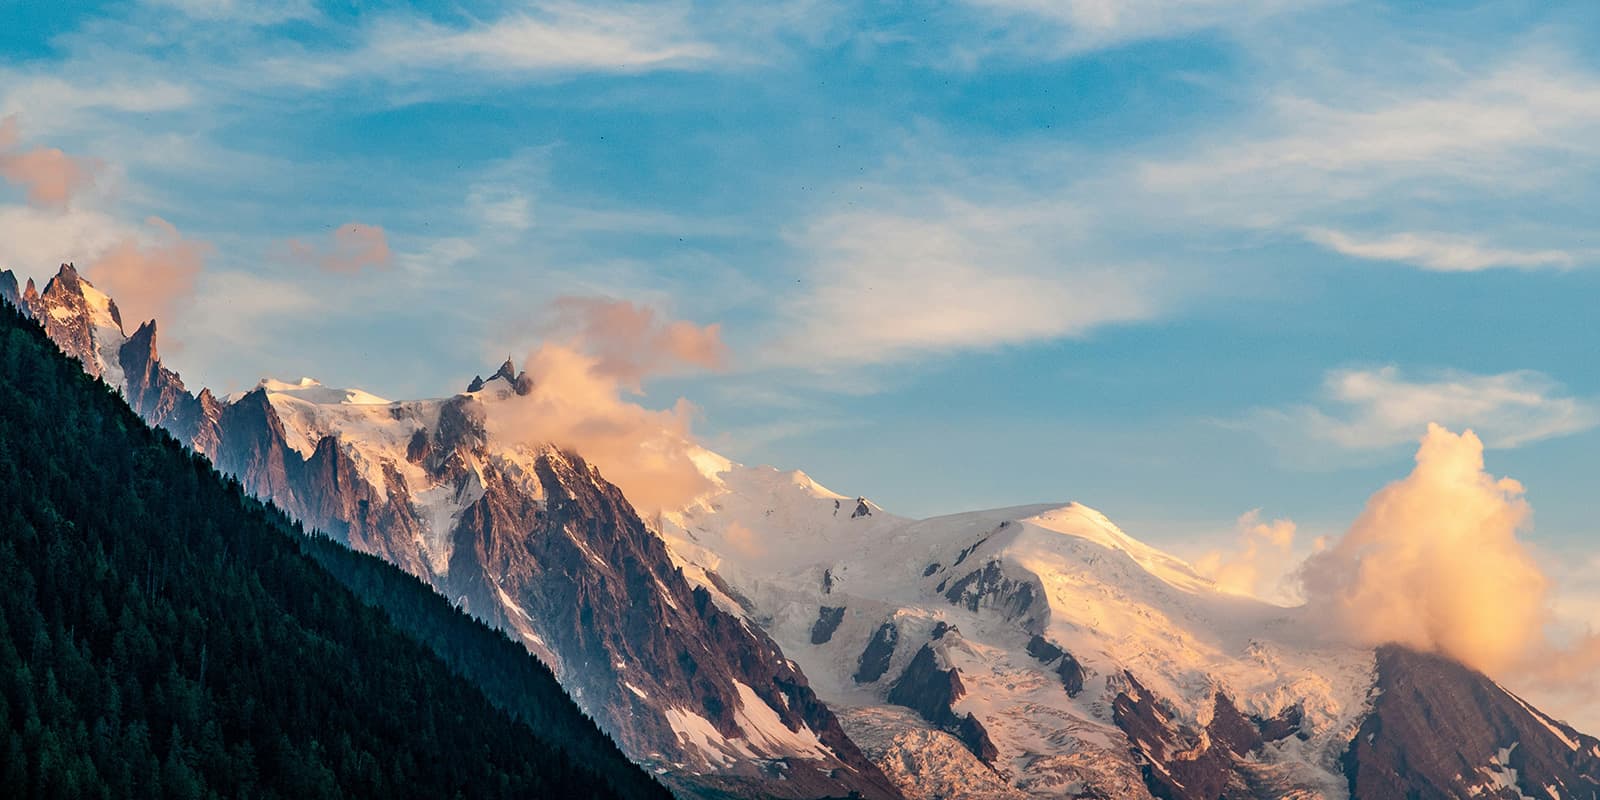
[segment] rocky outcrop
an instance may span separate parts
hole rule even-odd
[[[955,667],[941,667],[939,658],[931,644],[925,644],[913,658],[889,692],[887,702],[913,709],[928,722],[954,735],[983,763],[992,764],[998,753],[982,724],[972,714],[958,715],[952,707],[966,692]]]
[[[148,422],[163,428],[199,452],[214,453],[220,436],[218,428],[221,409],[209,392],[204,392],[198,397],[190,394],[178,374],[162,366],[156,346],[157,324],[152,320],[141,325],[118,350],[118,360],[124,375],[126,398],[135,411]]]
[[[265,390],[257,388],[223,407],[218,425],[222,433],[217,451],[211,455],[213,462],[222,472],[236,476],[255,495],[270,499],[282,508],[291,512],[302,507],[290,475],[289,464],[299,459],[288,445],[282,421],[272,406]]]
[[[1085,670],[1074,656],[1037,634],[1032,636],[1027,646],[1028,654],[1048,667],[1052,667],[1061,680],[1069,697],[1075,697],[1082,692],[1086,678]]]
[[[844,617],[845,608],[824,606],[819,609],[818,618],[811,629],[810,640],[813,645],[819,645],[830,641],[834,633],[841,623]]]
[[[1006,574],[998,561],[991,560],[983,567],[968,573],[948,586],[941,582],[939,590],[950,603],[963,606],[975,612],[982,608],[996,610],[1004,619],[1020,621],[1024,630],[1035,631],[1042,627],[1048,612],[1037,607],[1042,597],[1042,593],[1033,579],[1015,579]]]
[[[0,269],[0,298],[14,307],[22,308],[19,285],[14,273],[9,270]]]
[[[858,667],[852,679],[859,684],[876,682],[887,671],[899,638],[899,630],[893,621],[886,621],[878,628],[858,659]]]
[[[1481,674],[1449,659],[1390,645],[1378,649],[1378,675],[1370,714],[1364,719],[1342,761],[1354,797],[1457,798],[1512,798],[1525,797],[1600,798],[1600,742],[1540,713]]]
[[[1268,742],[1287,737],[1298,726],[1301,713],[1297,707],[1266,721],[1244,715],[1225,692],[1214,692],[1211,718],[1202,730],[1181,724],[1167,703],[1141,684],[1130,672],[1119,677],[1125,687],[1113,700],[1113,720],[1129,739],[1149,793],[1164,800],[1217,800],[1262,797],[1266,789],[1252,785],[1252,775],[1241,767]],[[1409,795],[1376,793],[1356,797],[1404,797]]]

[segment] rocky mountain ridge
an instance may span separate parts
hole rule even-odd
[[[190,395],[177,374],[160,365],[153,322],[124,335],[116,305],[66,265],[44,289],[0,294],[46,324],[50,336],[90,372],[120,390],[141,417],[172,432],[254,493],[356,549],[381,556],[423,579],[462,608],[516,636],[551,665],[574,698],[638,761],[690,796],[899,797],[900,793],[851,741],[799,672],[760,631],[722,609],[682,578],[659,538],[646,528],[625,498],[578,455],[549,448],[492,449],[483,426],[487,406],[516,396],[517,378],[507,367],[472,391],[428,402],[319,405],[273,381],[222,402],[207,391]],[[11,273],[0,271],[0,288],[15,284]],[[352,442],[354,428],[372,437]]]

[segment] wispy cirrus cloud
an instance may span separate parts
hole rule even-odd
[[[624,72],[688,66],[714,60],[719,54],[717,47],[699,37],[686,6],[588,6],[562,3],[544,4],[525,12],[512,13],[492,21],[455,27],[414,19],[387,19],[374,26],[365,48],[355,54],[354,61],[375,68],[456,68],[493,73],[583,71]]]
[[[1403,233],[1366,238],[1327,228],[1313,228],[1306,231],[1307,240],[1345,255],[1357,258],[1410,264],[1429,271],[1446,272],[1472,272],[1500,268],[1525,269],[1574,267],[1590,254],[1585,252],[1556,249],[1511,249],[1492,246],[1472,237],[1417,233]]]
[[[393,256],[384,227],[357,222],[348,222],[335,228],[324,243],[309,242],[302,239],[290,239],[281,244],[280,250],[290,260],[315,267],[327,273],[355,274],[367,270],[387,270],[392,266]]]
[[[916,357],[1079,336],[1103,325],[1146,319],[1159,312],[1163,292],[1152,271],[1140,264],[1104,262],[1074,253],[1072,229],[1075,212],[1071,206],[1042,200],[979,202],[947,196],[908,208],[866,208],[823,215],[793,237],[808,259],[794,295],[780,311],[783,331],[771,350],[775,362],[826,369],[905,360]]]
[[[1345,70],[1304,78],[1292,88],[1269,91],[1263,112],[1187,148],[1182,156],[1149,158],[1133,172],[1141,191],[1178,202],[1183,211],[1207,221],[1256,228],[1347,228],[1331,222],[1372,212],[1373,205],[1417,210],[1470,207],[1474,216],[1496,206],[1517,210],[1506,201],[1570,182],[1600,163],[1600,76],[1548,56],[1517,55],[1485,68],[1457,65],[1425,51],[1411,57],[1438,74],[1411,88]],[[1355,239],[1370,236],[1364,231],[1346,232]]]
[[[1314,463],[1325,454],[1354,454],[1390,450],[1414,441],[1432,423],[1476,431],[1491,448],[1514,448],[1542,440],[1583,432],[1600,425],[1600,407],[1592,400],[1572,396],[1548,376],[1529,370],[1486,375],[1444,370],[1414,379],[1392,365],[1373,369],[1341,369],[1327,373],[1317,401],[1278,409],[1257,409],[1236,424],[1259,433],[1293,459]]]
[[[144,4],[152,8],[175,11],[200,20],[259,25],[268,25],[293,20],[315,18],[319,16],[313,0],[143,0]]]
[[[1024,42],[1034,54],[1061,57],[1142,40],[1170,38],[1215,29],[1232,30],[1252,25],[1272,17],[1327,5],[1326,0],[1096,0],[964,0],[976,12],[990,16],[990,24],[1005,26],[1009,43]]]

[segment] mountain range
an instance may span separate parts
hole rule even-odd
[[[498,437],[488,420],[534,388],[511,361],[446,398],[393,402],[360,390],[269,379],[233,397],[191,392],[158,355],[154,321],[128,332],[113,301],[65,265],[42,290],[0,271],[0,294],[38,321],[62,350],[123,397],[145,422],[159,426],[301,523],[416,576],[461,610],[508,634],[548,665],[575,700],[632,758],[683,796],[935,798],[1600,798],[1600,743],[1531,706],[1484,675],[1439,656],[1387,645],[1374,650],[1330,643],[1305,613],[1222,591],[1185,562],[1128,536],[1102,514],[1077,503],[1046,504],[915,520],[897,516],[863,497],[834,493],[801,473],[745,466],[700,448],[692,456],[708,488],[691,503],[646,517],[579,452]]]
[[[214,471],[208,461],[136,417],[120,396],[62,354],[37,325],[0,302],[0,577],[7,589],[0,597],[0,796],[11,798],[87,798],[580,797],[653,800],[668,792],[634,764],[573,704],[549,671],[517,644],[474,621],[395,566],[317,536]]]

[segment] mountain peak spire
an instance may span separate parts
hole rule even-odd
[[[488,379],[491,380],[498,378],[503,378],[509,383],[514,383],[516,379],[516,372],[514,362],[509,355],[495,374]]]

